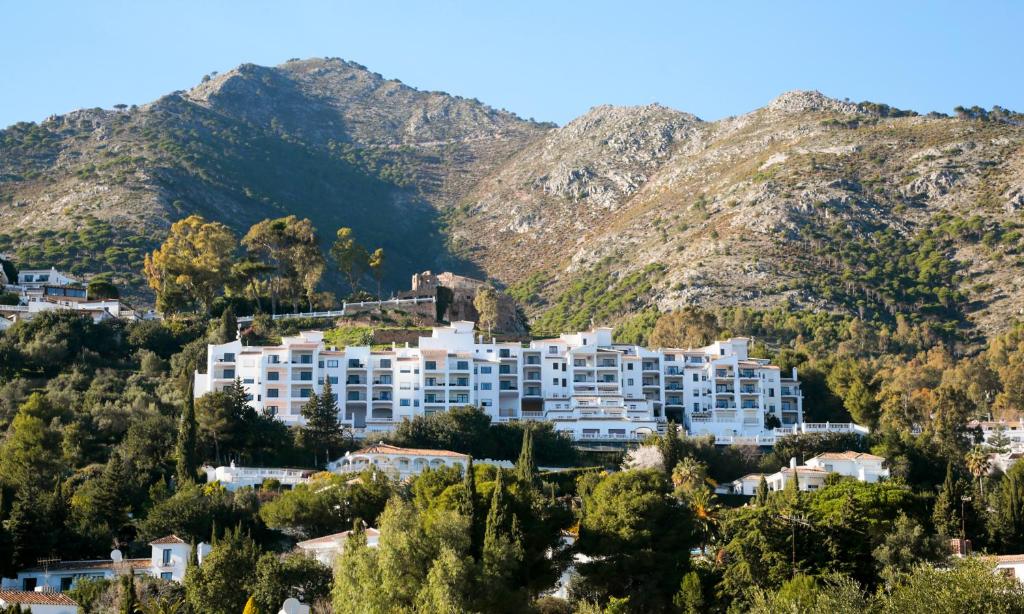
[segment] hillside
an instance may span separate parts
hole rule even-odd
[[[129,283],[139,284],[137,263],[173,220],[195,211],[242,231],[258,219],[292,213],[310,218],[327,241],[337,226],[351,225],[364,242],[390,252],[389,285],[401,289],[414,271],[438,267],[489,275],[512,289],[544,332],[686,305],[821,308],[872,317],[929,317],[964,331],[995,332],[1020,315],[1024,299],[1024,130],[1017,115],[922,116],[879,104],[841,102],[814,92],[791,92],[746,115],[711,122],[663,106],[597,107],[563,127],[527,121],[472,100],[420,91],[338,59],[311,59],[269,68],[247,64],[141,107],[84,110],[0,131],[0,251],[10,251],[26,264],[67,263],[80,272],[114,269]]]
[[[274,68],[244,65],[222,75],[208,76],[191,91],[173,93],[147,105],[111,110],[91,109],[49,118],[40,124],[18,124],[0,132],[0,229],[0,251],[23,251],[19,259],[40,263],[70,252],[79,273],[115,267],[132,281],[142,254],[176,219],[193,212],[225,222],[241,233],[257,220],[291,213],[312,219],[327,242],[338,226],[352,226],[365,244],[384,247],[390,257],[393,284],[408,284],[407,273],[431,267],[470,268],[449,258],[437,230],[437,208],[467,191],[480,176],[550,128],[457,96],[416,90],[339,59],[293,61]],[[88,237],[79,237],[81,228],[92,228]]]

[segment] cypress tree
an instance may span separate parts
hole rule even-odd
[[[754,503],[759,507],[766,505],[768,501],[769,490],[766,478],[762,473],[755,494]]]
[[[184,484],[195,482],[197,472],[199,467],[197,445],[197,424],[195,412],[194,400],[190,394],[185,409],[180,420],[179,428],[176,445],[176,482],[179,487]]]
[[[667,425],[665,436],[659,441],[663,458],[664,468],[667,476],[671,479],[672,472],[675,467],[682,458],[683,454],[682,443],[679,436],[678,428],[675,422],[670,420]]]
[[[238,335],[238,323],[232,307],[228,306],[222,312],[219,329],[220,343],[228,343],[237,339]]]
[[[138,605],[133,577],[133,574],[130,573],[121,577],[121,604],[119,610],[120,614],[135,614]]]
[[[520,454],[515,467],[516,477],[522,482],[528,484],[532,482],[536,473],[536,467],[533,450],[533,437],[531,428],[528,426],[524,428],[523,439]]]
[[[515,579],[523,560],[524,553],[518,519],[507,508],[503,471],[499,469],[496,478],[487,518],[482,550],[482,562],[483,574],[486,587],[483,611],[508,611],[508,604],[512,603],[516,588]]]
[[[959,533],[958,505],[958,491],[954,477],[952,462],[948,462],[945,480],[941,489],[935,501],[932,517],[936,532],[947,537],[953,537]]]

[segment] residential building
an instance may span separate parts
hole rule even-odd
[[[151,557],[125,560],[119,550],[113,550],[110,559],[48,562],[19,571],[15,578],[3,578],[2,585],[4,589],[15,589],[23,591],[68,591],[82,578],[108,578],[128,574],[149,576],[179,583],[183,581],[191,549],[191,545],[173,534],[150,542]],[[201,543],[197,547],[197,553],[200,564],[210,549],[209,544]]]
[[[15,606],[20,606],[22,612],[33,614],[79,614],[79,605],[69,597],[61,593],[45,591],[0,590],[0,608]]]
[[[311,476],[315,474],[316,470],[306,469],[239,467],[232,461],[229,466],[211,467],[206,465],[202,468],[207,476],[207,482],[218,482],[228,490],[232,492],[244,487],[259,488],[266,480],[276,480],[282,487],[291,488],[300,483],[307,483]]]
[[[328,465],[328,469],[340,473],[358,472],[371,467],[376,468],[397,479],[404,479],[418,474],[428,468],[434,469],[442,467],[458,467],[465,469],[469,461],[468,455],[446,450],[420,449],[401,448],[383,443],[379,443],[353,452],[348,452],[342,457]]]
[[[65,274],[52,267],[49,269],[29,269],[18,271],[17,285],[25,289],[34,289],[41,288],[45,286],[68,286],[80,284],[80,281]]]
[[[1024,584],[1024,554],[1014,554],[1012,555],[1002,555],[991,557],[995,559],[996,568],[996,572],[1017,580]]]
[[[324,565],[333,569],[334,561],[342,554],[346,542],[351,535],[352,531],[343,532],[298,542],[296,548]],[[379,530],[372,528],[365,528],[365,534],[368,547],[374,548],[378,547],[380,534]]]
[[[524,343],[490,341],[474,334],[472,322],[455,322],[419,339],[418,347],[397,347],[381,350],[365,346],[338,348],[326,344],[321,331],[304,331],[273,346],[243,346],[240,340],[209,346],[205,373],[195,373],[195,396],[229,387],[239,377],[257,410],[268,412],[288,424],[302,424],[301,407],[330,380],[339,404],[339,419],[361,437],[392,430],[399,421],[467,405],[480,406],[494,421],[547,420],[579,441],[635,441],[663,429],[669,419],[685,426],[690,435],[712,435],[718,443],[773,444],[777,436],[805,430],[851,430],[854,425],[804,425],[801,389],[795,369],[785,376],[766,360],[748,357],[748,339],[734,338],[697,349],[653,349],[613,343],[610,327]]]
[[[838,473],[845,476],[853,477],[862,482],[873,483],[890,478],[889,469],[884,466],[886,459],[872,454],[849,451],[843,452],[831,452],[823,453],[809,459],[804,463],[808,467],[822,469],[830,473]]]
[[[749,474],[716,489],[720,494],[731,494],[754,495],[763,475],[770,491],[781,491],[797,475],[799,489],[803,491],[813,491],[824,487],[828,475],[833,473],[854,478],[861,482],[874,483],[890,478],[890,471],[884,466],[887,459],[875,455],[850,451],[831,453],[823,453],[807,460],[804,465],[798,465],[795,458],[790,459],[790,465],[773,474]]]

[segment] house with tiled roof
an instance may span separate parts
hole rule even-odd
[[[828,472],[853,477],[863,482],[873,483],[890,478],[889,469],[885,467],[886,458],[867,453],[848,451],[842,452],[829,452],[820,454],[806,461],[805,466],[822,469]]]
[[[823,453],[808,459],[804,465],[798,465],[795,458],[790,459],[790,465],[773,474],[749,474],[727,484],[723,484],[716,490],[721,494],[739,494],[753,496],[762,476],[766,479],[770,491],[779,491],[784,489],[786,484],[796,476],[801,491],[813,491],[823,487],[829,474],[837,474],[854,478],[862,482],[873,483],[890,478],[889,470],[885,466],[886,459],[872,454],[851,451]]]
[[[468,455],[446,450],[405,448],[394,446],[382,442],[346,454],[328,465],[329,470],[339,473],[347,473],[358,472],[371,467],[377,468],[394,477],[402,479],[418,474],[428,468],[457,467],[465,468],[470,460]]]
[[[345,544],[351,535],[352,531],[338,533],[302,541],[295,544],[298,550],[314,558],[324,565],[333,568],[334,561],[344,550]],[[367,546],[373,548],[378,547],[380,532],[375,528],[365,528]]]
[[[35,566],[20,570],[14,578],[2,578],[2,588],[27,592],[39,590],[58,592],[70,590],[82,579],[107,579],[122,575],[143,575],[179,583],[183,581],[192,547],[189,543],[174,534],[150,541],[151,557],[131,559],[124,558],[119,550],[114,550],[109,559],[55,561],[45,561]],[[209,544],[199,543],[197,553],[200,564],[210,549]]]
[[[0,607],[20,606],[23,612],[27,612],[31,614],[79,614],[79,604],[62,593],[43,591],[0,590]]]

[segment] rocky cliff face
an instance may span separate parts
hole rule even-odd
[[[531,122],[472,100],[418,90],[339,59],[314,59],[268,68],[248,64],[141,107],[79,111],[34,125],[18,124],[0,133],[0,251],[18,251],[19,243],[57,250],[86,219],[107,220],[111,233],[139,236],[137,251],[160,236],[172,220],[195,211],[242,229],[260,218],[291,213],[311,218],[325,236],[341,225],[352,225],[366,242],[392,252],[393,287],[403,287],[409,273],[431,267],[486,273],[513,288],[534,316],[577,296],[612,302],[626,284],[630,299],[594,312],[611,321],[647,308],[670,308],[686,304],[793,305],[857,312],[927,313],[988,331],[1005,326],[1024,303],[1024,129],[1012,119],[996,121],[910,114],[884,105],[833,100],[816,92],[790,92],[746,115],[710,122],[661,106],[595,108],[562,128]],[[40,228],[55,232],[43,238],[33,234]]]

